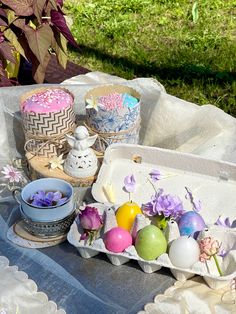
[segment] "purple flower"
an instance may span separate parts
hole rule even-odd
[[[163,194],[164,191],[160,188],[159,191],[154,197],[153,196],[151,201],[147,203],[142,205],[142,208],[143,212],[149,216],[162,215],[166,218],[172,218],[176,220],[184,213],[182,202],[178,196],[174,196],[169,194]]]
[[[149,174],[153,182],[155,182],[161,179],[161,174],[159,170],[155,169],[153,169]]]
[[[190,201],[193,207],[193,211],[198,212],[201,210],[201,201],[199,200],[195,201],[197,200],[194,200],[193,195],[190,189],[186,187],[185,188],[187,192],[187,194],[185,196],[186,199]]]
[[[16,183],[18,183],[23,180],[23,176],[22,175],[17,169],[10,165],[5,165],[7,166],[3,167],[3,171],[0,171],[4,174],[4,178],[7,179],[9,179],[10,183],[18,182]]]
[[[32,205],[33,205],[41,207],[45,207],[58,206],[64,204],[68,198],[66,197],[62,197],[62,193],[58,191],[54,192],[50,191],[46,193],[46,192],[41,190],[37,192],[31,196],[30,200]]]
[[[220,215],[219,217],[215,223],[215,225],[216,225],[229,228],[234,228],[236,223],[236,220],[231,223],[230,222],[229,217],[228,217],[223,220]]]
[[[102,217],[99,214],[97,208],[88,206],[86,206],[85,209],[80,212],[79,216],[79,220],[81,225],[83,229],[93,231],[91,230],[96,230],[100,229],[103,223]]]
[[[127,191],[125,192],[131,193],[135,191],[136,183],[135,179],[133,175],[128,175],[130,176],[126,176],[124,180],[124,189]]]
[[[224,257],[230,252],[225,250],[225,249],[220,249],[219,253],[217,254],[220,256],[224,258]]]

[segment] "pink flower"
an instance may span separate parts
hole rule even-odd
[[[79,220],[81,225],[83,229],[92,231],[93,230],[97,230],[101,227],[103,223],[102,218],[99,214],[97,208],[88,206],[86,206],[84,210],[83,209],[79,215]]]
[[[207,237],[203,239],[199,242],[200,252],[201,252],[200,257],[200,261],[204,261],[209,259],[214,255],[215,255],[219,252],[220,246],[219,241],[216,240],[211,237]]]
[[[3,171],[0,171],[4,174],[4,178],[7,179],[9,179],[10,183],[17,182],[19,182],[23,180],[23,176],[22,175],[17,169],[10,165],[5,165],[7,166],[3,167]]]
[[[200,254],[199,259],[202,263],[203,262],[210,259],[212,256],[214,260],[218,271],[220,276],[223,276],[223,274],[216,256],[220,249],[220,242],[211,237],[206,237],[199,242]]]

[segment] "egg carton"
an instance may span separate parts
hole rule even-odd
[[[112,264],[119,266],[131,260],[136,260],[144,272],[151,273],[156,271],[163,267],[169,268],[176,279],[183,281],[200,274],[211,288],[217,289],[227,285],[236,277],[236,228],[226,228],[214,225],[219,216],[224,215],[232,221],[235,217],[236,200],[235,196],[236,182],[236,164],[214,160],[195,155],[159,148],[127,144],[112,144],[106,149],[102,165],[98,174],[97,180],[92,187],[92,194],[101,212],[112,206],[116,208],[128,200],[127,193],[123,190],[124,178],[128,175],[134,175],[136,182],[136,188],[132,196],[132,200],[140,205],[148,202],[154,193],[152,186],[148,181],[149,173],[154,169],[158,169],[161,174],[161,178],[158,182],[157,188],[163,189],[166,193],[179,196],[182,201],[185,210],[192,210],[191,203],[185,199],[186,186],[193,192],[194,198],[201,200],[202,206],[201,215],[209,226],[208,230],[204,232],[218,238],[223,243],[226,250],[232,250],[223,258],[218,258],[225,276],[219,276],[213,259],[206,263],[198,262],[189,269],[181,269],[174,266],[170,261],[167,252],[154,261],[146,261],[138,256],[133,245],[121,253],[111,253],[106,249],[101,236],[90,246],[86,241],[80,241],[80,235],[76,223],[72,224],[68,237],[68,241],[77,248],[82,257],[87,258],[94,256],[101,252],[107,255]],[[114,218],[110,217],[110,221],[102,232],[106,232],[111,226],[115,226]],[[147,222],[143,221],[139,227],[144,227]]]
[[[117,226],[115,219],[114,221],[115,213],[114,209],[109,210],[110,204],[93,203],[89,205],[98,209],[100,215],[102,215],[104,219],[104,225],[97,239],[94,240],[92,244],[89,244],[88,240],[80,240],[83,230],[80,225],[78,218],[73,223],[67,236],[69,243],[76,247],[82,258],[91,258],[101,253],[105,253],[112,264],[116,266],[120,266],[131,260],[136,260],[142,270],[146,273],[152,273],[157,271],[164,267],[169,268],[174,277],[178,280],[182,282],[196,275],[202,276],[210,288],[219,289],[230,284],[232,280],[236,277],[236,230],[214,225],[209,225],[205,230],[200,233],[199,238],[209,236],[213,237],[221,242],[224,249],[229,252],[224,258],[220,256],[217,257],[224,276],[219,276],[216,266],[213,259],[203,263],[199,261],[194,264],[191,268],[184,269],[174,266],[171,262],[167,253],[162,254],[156,260],[147,261],[138,256],[137,252],[134,245],[130,246],[121,253],[113,253],[106,249],[103,239],[104,233]],[[144,215],[138,215],[131,230],[137,229],[136,231],[151,223],[150,219],[143,218],[140,223],[139,218]],[[173,239],[172,237],[169,241],[170,243]]]

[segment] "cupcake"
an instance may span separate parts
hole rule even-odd
[[[107,146],[113,143],[123,143],[138,144],[139,140],[140,118],[140,94],[131,87],[119,85],[108,85],[106,86],[100,86],[89,91],[85,96],[86,114],[86,123],[90,132],[98,134],[98,139],[94,145],[94,149],[103,153]]]
[[[25,146],[26,151],[34,155],[48,158],[68,152],[68,149],[64,135],[70,133],[75,128],[75,114],[73,109],[74,99],[73,95],[66,89],[57,87],[51,88],[45,88],[37,89],[25,94],[21,98],[20,109],[21,111],[26,143]]]
[[[64,89],[58,88],[54,88],[56,89],[47,89],[37,92],[24,100],[21,105],[21,110],[22,112],[33,113],[53,113],[64,110],[69,107],[73,106],[73,97],[69,92]]]

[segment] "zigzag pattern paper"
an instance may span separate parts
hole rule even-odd
[[[61,134],[69,132],[73,127],[75,123],[75,114],[72,107],[66,107],[65,110],[53,113],[31,113],[23,112],[22,115],[25,134],[26,140],[26,149],[33,154],[37,154],[38,156],[51,157],[63,153],[67,152],[66,142],[64,138],[57,140],[55,145],[53,137],[57,137]],[[50,137],[52,137],[52,141],[50,144]],[[34,138],[38,135],[39,139]],[[41,139],[41,137],[45,137],[45,139]],[[48,140],[49,142],[45,144]]]

